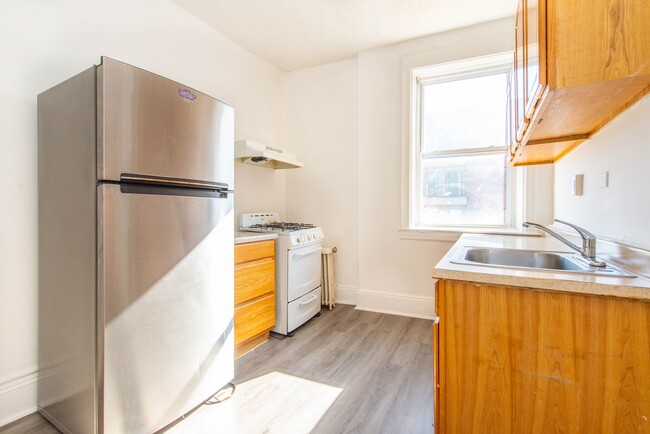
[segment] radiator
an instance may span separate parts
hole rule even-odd
[[[324,247],[321,251],[322,273],[321,278],[322,296],[321,305],[327,305],[330,311],[335,306],[334,277],[333,254],[337,252],[337,247],[329,248]]]

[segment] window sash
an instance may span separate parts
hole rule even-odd
[[[508,64],[504,63],[504,64],[473,69],[467,71],[455,73],[431,74],[421,76],[416,78],[418,85],[423,86],[435,84],[440,84],[449,82],[458,81],[481,77],[489,75],[506,74],[513,68],[511,62]]]
[[[514,181],[514,172],[511,167],[506,166],[504,175],[505,179],[505,196],[506,202],[504,206],[504,223],[496,225],[483,223],[477,224],[470,224],[464,223],[460,224],[446,223],[441,224],[421,223],[422,196],[423,178],[422,160],[427,157],[420,156],[417,160],[416,167],[416,187],[414,190],[414,205],[412,227],[416,229],[439,228],[492,228],[492,229],[513,227],[513,204],[515,200]],[[486,151],[483,149],[478,152],[468,153],[470,152],[437,154],[430,156],[453,156],[455,155],[462,156],[500,154],[504,153],[504,150],[490,150]]]
[[[499,225],[483,224],[455,224],[445,223],[436,225],[434,224],[421,222],[423,175],[422,163],[423,159],[430,157],[485,155],[490,154],[505,154],[508,149],[504,139],[503,146],[492,146],[439,151],[422,151],[422,147],[424,130],[422,121],[424,100],[423,95],[425,86],[486,76],[507,73],[512,66],[504,63],[499,65],[486,67],[463,72],[449,73],[437,75],[433,74],[425,77],[415,77],[415,102],[414,106],[416,110],[415,123],[415,176],[413,180],[414,184],[410,193],[413,206],[411,210],[411,227],[418,229],[439,228],[506,228],[513,227],[514,214],[513,205],[515,203],[514,172],[511,167],[505,166],[505,198],[504,223]]]

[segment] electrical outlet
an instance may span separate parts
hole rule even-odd
[[[598,174],[597,180],[597,186],[600,188],[607,188],[609,185],[609,173],[610,172],[606,171]]]

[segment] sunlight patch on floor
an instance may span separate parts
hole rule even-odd
[[[182,422],[172,428],[168,433],[178,434],[211,433],[219,432],[236,434],[285,433],[310,433],[341,392],[340,388],[277,372],[272,372],[237,385],[235,393],[232,397],[220,404],[202,407]]]

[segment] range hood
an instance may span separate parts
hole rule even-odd
[[[246,164],[250,164],[275,169],[285,169],[298,168],[304,165],[297,160],[297,155],[283,150],[249,140],[240,140],[235,142],[235,160]]]

